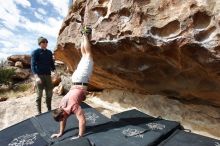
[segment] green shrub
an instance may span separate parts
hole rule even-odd
[[[11,68],[13,69],[9,69],[2,67],[0,67],[0,84],[6,84],[6,85],[10,84],[10,83],[12,80],[12,76],[15,75],[15,69]]]

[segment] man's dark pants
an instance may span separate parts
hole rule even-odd
[[[41,83],[36,83],[37,95],[36,102],[37,108],[39,115],[41,112],[41,103],[43,92],[44,88],[45,89],[46,95],[46,104],[49,112],[51,109],[51,103],[53,91],[51,90],[53,90],[53,86],[52,82],[51,77],[50,75],[38,75],[41,80]]]

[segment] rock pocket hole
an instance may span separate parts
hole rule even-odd
[[[85,9],[84,7],[80,12],[79,14],[81,18],[82,21],[84,21]]]
[[[151,28],[151,32],[153,35],[157,35],[161,37],[169,37],[174,36],[179,30],[180,32],[180,22],[177,20],[175,20],[169,23],[163,27],[161,28],[153,27]]]
[[[190,9],[194,9],[198,6],[196,4],[191,4]]]
[[[197,12],[198,13],[194,14],[193,18],[194,28],[197,29],[202,29],[208,27],[211,21],[211,16],[210,16],[205,12],[199,12],[201,11]]]
[[[132,31],[128,30],[127,31],[121,32],[122,33],[118,36],[125,36],[132,35]]]
[[[148,0],[134,0],[134,3],[137,3],[141,5],[139,6],[147,5],[152,1]]]
[[[99,5],[100,4],[103,4],[109,1],[107,0],[98,0]]]
[[[120,17],[121,16],[124,16],[129,17],[131,14],[130,10],[127,8],[122,8],[119,12]]]
[[[216,29],[216,27],[211,27],[210,29],[203,31],[202,31],[198,33],[194,35],[196,36],[194,36],[197,41],[203,41],[209,38],[209,37]]]
[[[108,9],[107,7],[95,7],[91,9],[93,10],[92,11],[96,12],[96,14],[103,17],[106,16]]]

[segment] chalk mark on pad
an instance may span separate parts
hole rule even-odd
[[[32,134],[26,134],[13,139],[8,145],[9,146],[26,146],[34,144],[34,143],[37,139],[37,137],[38,133],[34,133]]]
[[[122,134],[123,134],[128,137],[133,137],[142,138],[145,136],[142,134],[140,134],[144,132],[137,129],[127,128],[128,129],[124,129],[122,132]]]
[[[94,113],[90,112],[86,112],[88,113],[85,113],[86,121],[89,121],[94,124],[95,122],[96,124],[96,120],[100,117]]]
[[[163,130],[165,127],[165,125],[157,123],[149,123],[145,125],[147,126],[152,130]]]

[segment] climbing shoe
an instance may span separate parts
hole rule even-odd
[[[87,35],[92,33],[92,29],[90,27],[86,26],[85,25],[81,31],[82,36],[83,34],[87,34]]]

